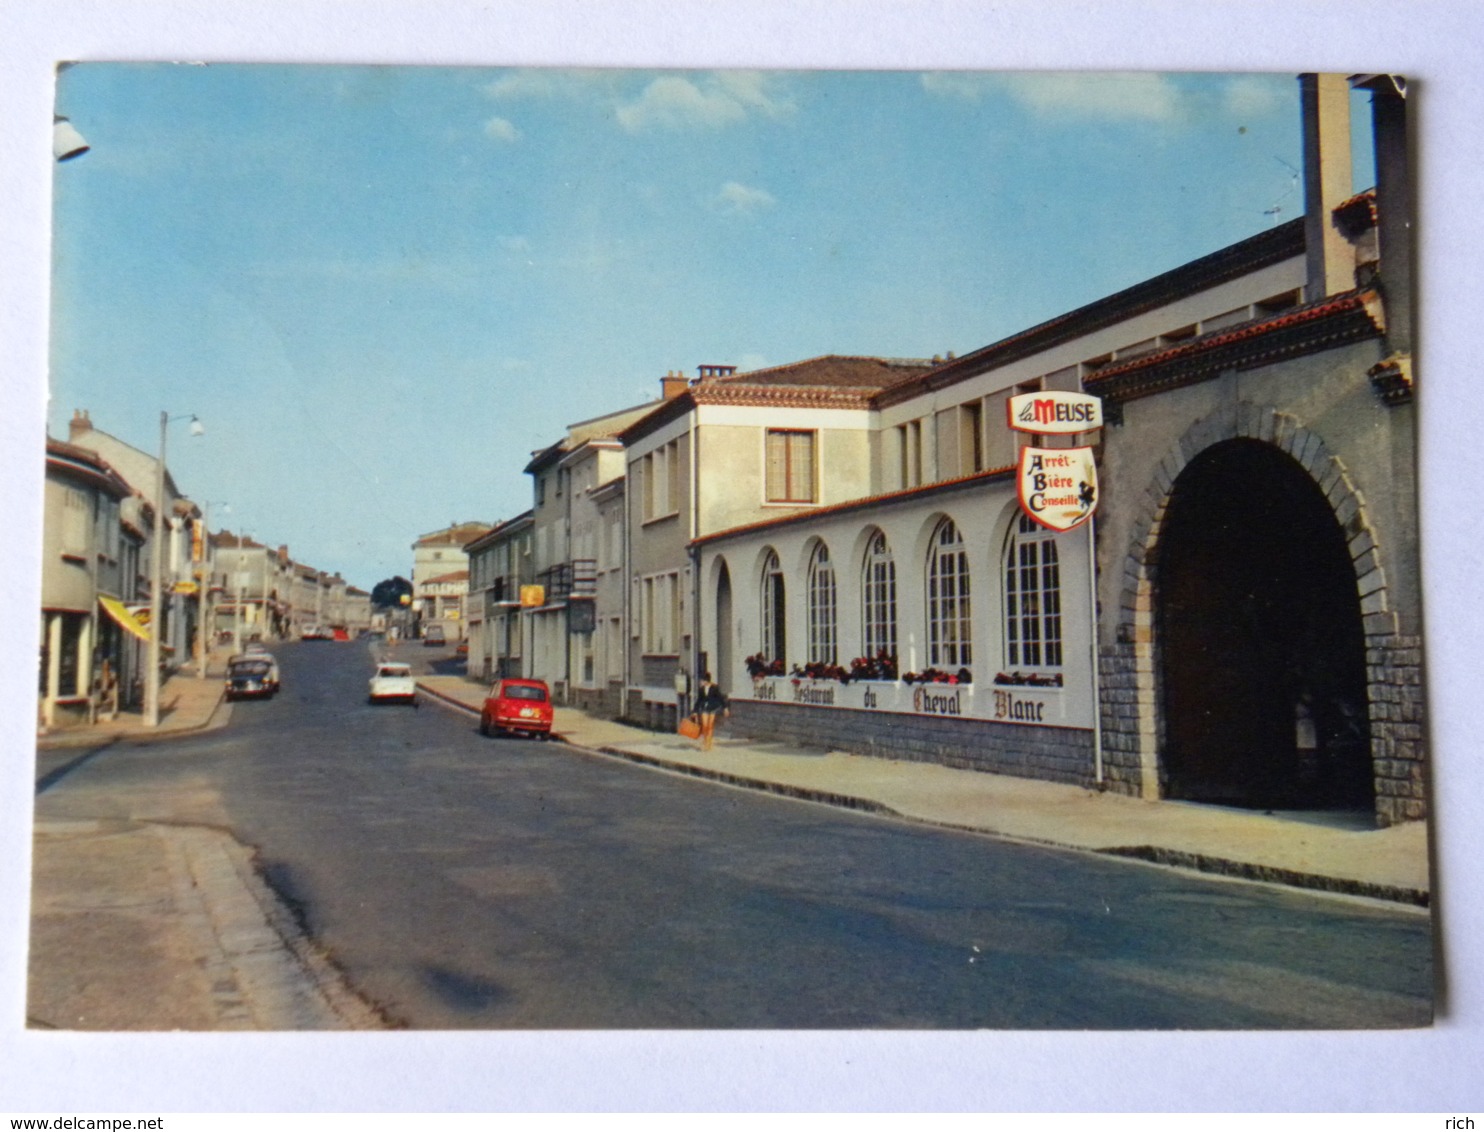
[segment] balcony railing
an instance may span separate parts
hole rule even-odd
[[[545,587],[545,599],[547,604],[560,604],[574,598],[583,599],[596,597],[597,568],[595,559],[575,559],[568,562],[559,564],[539,573],[535,581]]]

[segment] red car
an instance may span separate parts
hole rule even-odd
[[[533,679],[507,678],[497,681],[492,687],[481,712],[480,731],[483,735],[499,734],[507,731],[547,737],[551,731],[553,712],[549,689],[545,682]]]

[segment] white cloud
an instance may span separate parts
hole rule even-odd
[[[517,127],[507,119],[500,117],[491,117],[484,125],[483,129],[486,136],[498,141],[513,143],[520,139],[521,133]]]
[[[714,73],[697,80],[677,75],[665,75],[652,80],[636,99],[618,107],[615,114],[621,126],[632,133],[651,128],[679,129],[694,128],[720,128],[738,123],[753,115],[778,119],[790,115],[794,108],[792,100],[777,91],[775,81],[757,72],[732,71]]]
[[[479,88],[494,100],[535,99],[577,99],[612,88],[621,77],[621,72],[597,69],[557,68],[527,68],[510,71]]]
[[[775,197],[763,189],[746,186],[734,181],[725,183],[715,199],[715,203],[722,211],[733,214],[751,215],[760,208],[770,207],[777,203]]]
[[[1040,116],[1049,118],[1171,121],[1179,114],[1180,92],[1170,77],[1154,73],[1032,72],[1008,73],[962,72],[932,72],[922,75],[922,85],[929,93],[975,101],[987,95],[1005,94]]]
[[[1231,78],[1226,84],[1223,93],[1224,108],[1232,117],[1247,118],[1258,118],[1281,111],[1287,105],[1295,84],[1290,76],[1242,75]]]

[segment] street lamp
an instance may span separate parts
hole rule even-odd
[[[90,150],[89,144],[81,134],[66,117],[54,116],[53,150],[55,159],[59,162],[75,158]]]
[[[156,472],[150,604],[150,632],[146,678],[145,725],[156,728],[160,723],[161,661],[161,647],[163,611],[162,592],[164,583],[163,556],[167,427],[173,420],[190,419],[192,436],[204,434],[204,427],[193,413],[172,417],[163,410],[160,415],[160,434],[158,462]]]

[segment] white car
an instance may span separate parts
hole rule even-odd
[[[400,702],[409,703],[415,707],[419,706],[416,690],[416,683],[409,664],[404,663],[384,662],[379,664],[369,683],[369,703],[374,704],[388,702]]]

